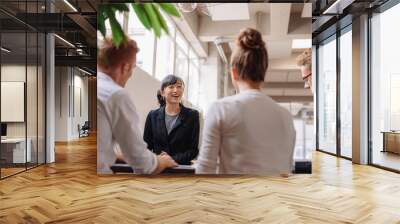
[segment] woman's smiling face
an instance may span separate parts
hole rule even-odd
[[[183,93],[184,87],[182,82],[178,80],[175,84],[170,85],[166,87],[162,90],[162,95],[164,98],[167,104],[179,104],[181,100]]]

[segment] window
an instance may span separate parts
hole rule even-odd
[[[161,14],[164,15],[169,31],[169,35],[162,35],[157,41],[157,45],[155,57],[156,64],[155,65],[155,76],[158,80],[162,80],[166,76],[174,73],[175,42],[175,36],[176,30],[173,23],[171,22],[170,18],[161,11]]]
[[[340,117],[341,125],[340,123],[341,131],[340,132],[341,136],[340,140],[341,144],[340,151],[341,149],[341,155],[350,158],[352,157],[352,34],[351,29],[345,33],[341,35],[340,40]]]
[[[195,53],[192,49],[190,49],[189,56],[189,62],[190,60],[189,67],[189,77],[187,89],[188,89],[188,99],[192,104],[197,106],[198,105],[199,91],[199,77],[200,73],[199,66],[199,59]]]
[[[131,8],[128,19],[128,28],[127,32],[129,37],[137,42],[137,44],[140,49],[137,55],[136,61],[136,65],[151,75],[153,74],[153,65],[155,38],[154,34],[150,31],[145,28],[137,17],[133,9]]]
[[[187,99],[188,95],[187,91],[188,89],[188,72],[189,61],[188,57],[182,49],[178,48],[177,47],[176,55],[175,60],[176,58],[175,65],[175,75],[183,79],[183,80],[185,84],[184,98]]]
[[[321,44],[318,49],[318,66],[319,64],[318,73],[318,110],[318,148],[321,150],[332,153],[336,153],[336,83],[336,42],[334,35],[331,40],[326,43]]]
[[[162,80],[166,75],[173,74],[174,66],[174,44],[173,40],[171,36],[163,35],[157,40],[156,59],[156,65],[155,71],[156,69],[155,75],[157,79]],[[169,29],[171,34],[172,35],[173,30]]]
[[[398,58],[398,52],[400,52],[400,45],[397,43],[400,38],[400,32],[394,27],[398,27],[398,21],[400,21],[400,4],[399,4],[379,14],[374,14],[371,20],[372,37],[371,38],[372,43],[371,56],[372,63],[371,64],[371,108],[370,115],[371,117],[372,163],[394,169],[400,170],[400,156],[392,152],[400,148],[400,107],[399,103],[400,87],[400,64]]]
[[[312,160],[312,153],[314,149],[314,126],[313,121],[314,123],[313,108],[313,103],[307,104],[309,103],[290,102],[285,103],[278,103],[283,107],[289,111],[293,116],[293,123],[296,133],[296,140],[294,154],[294,160]]]
[[[46,55],[45,48],[46,39],[44,34],[23,25],[15,25],[15,19],[1,12],[0,15],[1,19],[10,20],[9,24],[3,23],[0,32],[0,82],[1,101],[0,108],[1,116],[2,138],[6,138],[10,142],[0,144],[0,179],[37,166],[41,164],[45,163],[45,101],[45,73],[44,69]],[[37,13],[41,12],[42,0],[28,3],[19,2],[21,17],[25,12],[32,13]]]
[[[184,51],[186,55],[189,49],[189,45],[188,43],[181,33],[177,32],[176,35],[176,40],[177,46],[181,49],[182,49],[183,53]]]

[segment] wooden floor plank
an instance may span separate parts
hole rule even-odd
[[[56,144],[56,163],[42,166],[0,181],[0,223],[211,223],[400,223],[400,175],[369,166],[355,165],[348,161],[318,152],[313,154],[313,175],[296,175],[288,177],[230,176],[211,177],[207,176],[160,176],[156,177],[136,176],[97,176],[96,171],[96,137],[92,136],[73,142]]]

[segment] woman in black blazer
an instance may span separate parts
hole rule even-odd
[[[160,108],[150,111],[147,117],[144,132],[144,141],[148,144],[148,148],[157,154],[166,153],[170,155],[178,164],[185,165],[190,165],[192,160],[198,155],[199,127],[199,114],[196,110],[185,107],[180,103],[184,88],[184,84],[182,79],[173,75],[169,75],[162,80],[161,89],[158,91],[157,96],[160,106]]]

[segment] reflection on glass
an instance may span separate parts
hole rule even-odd
[[[37,160],[38,164],[44,164],[45,162],[45,124],[45,69],[44,71],[46,54],[45,49],[45,35],[40,33],[38,37],[39,37],[38,44],[38,75],[37,79],[38,85],[37,90],[38,88],[38,124],[37,149],[38,147],[37,154],[38,152]]]
[[[352,158],[352,35],[351,30],[340,37],[340,70],[341,68],[340,77],[340,109],[341,131],[341,155],[347,157]]]
[[[371,21],[372,29],[372,55],[371,94],[371,116],[372,124],[371,128],[372,136],[372,163],[393,169],[400,170],[400,155],[392,152],[400,148],[400,133],[395,131],[400,131],[400,107],[399,103],[400,89],[400,64],[398,58],[398,52],[400,52],[400,45],[397,43],[400,38],[400,32],[393,28],[398,26],[398,21],[400,21],[400,6],[399,4],[383,12],[373,16]],[[383,132],[389,132],[392,136],[385,142]]]
[[[319,99],[318,106],[319,128],[318,132],[319,138],[319,149],[332,153],[336,153],[336,41],[335,39],[319,47],[318,58],[319,67],[318,76],[318,101]]]
[[[7,51],[1,50],[1,103],[1,123],[6,126],[6,135],[2,137],[1,144],[2,178],[25,170],[26,162],[30,162],[32,153],[31,148],[31,141],[26,139],[26,125],[25,114],[26,110],[25,103],[26,79],[27,70],[26,61],[26,33],[2,33],[1,38],[1,47],[8,49]]]
[[[27,68],[27,79],[26,83],[27,95],[27,108],[26,106],[27,114],[27,136],[28,152],[30,148],[29,157],[27,163],[28,169],[37,165],[38,152],[37,129],[38,122],[37,117],[38,117],[37,110],[38,102],[37,97],[38,86],[37,88],[38,74],[38,65],[37,67],[38,59],[38,47],[37,49],[38,41],[38,36],[36,32],[27,32],[27,51],[28,55]]]

